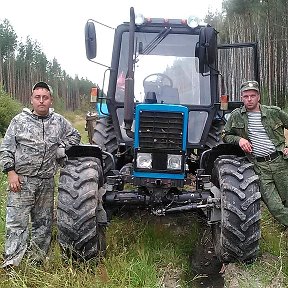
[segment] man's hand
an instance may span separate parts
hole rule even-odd
[[[283,149],[283,153],[286,157],[288,154],[288,148],[287,147]]]
[[[56,157],[57,163],[61,166],[59,167],[64,167],[68,159],[67,155],[65,153],[65,148],[63,147],[58,147],[57,151],[56,152]]]
[[[20,179],[17,173],[13,170],[7,173],[8,175],[8,182],[10,190],[14,192],[20,192],[21,190],[21,184]]]
[[[239,145],[242,150],[247,153],[252,153],[252,145],[247,139],[243,138],[241,138],[239,142]]]

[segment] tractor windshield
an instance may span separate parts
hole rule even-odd
[[[134,73],[135,81],[134,96],[135,102],[147,102],[147,95],[151,102],[151,94],[155,103],[177,104],[188,105],[211,105],[210,82],[210,75],[202,76],[198,71],[199,64],[198,59],[195,55],[195,48],[200,35],[180,34],[167,33],[157,45],[151,45],[156,38],[157,40],[158,33],[145,33],[135,32],[135,61],[134,65],[135,75]],[[116,89],[115,100],[119,102],[124,102],[124,84],[127,71],[128,47],[128,31],[122,34],[122,40]]]

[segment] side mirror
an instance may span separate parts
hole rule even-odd
[[[195,54],[199,59],[199,73],[204,74],[202,73],[207,73],[209,70],[209,65],[210,65],[214,64],[216,60],[217,50],[217,33],[215,29],[211,27],[204,27],[200,29],[199,40],[198,44],[197,42]]]
[[[86,53],[86,57],[90,60],[96,57],[97,50],[96,37],[96,32],[94,23],[88,21],[85,26],[85,43]]]

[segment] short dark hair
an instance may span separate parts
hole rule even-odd
[[[34,90],[38,88],[43,88],[47,89],[50,93],[51,97],[53,93],[53,91],[50,85],[49,86],[46,82],[40,81],[33,85],[32,92],[32,94]]]

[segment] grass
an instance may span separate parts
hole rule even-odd
[[[197,287],[194,280],[204,275],[194,275],[191,271],[191,256],[197,248],[197,244],[203,235],[203,226],[192,213],[172,218],[159,218],[143,213],[136,214],[113,218],[107,230],[107,256],[98,264],[93,260],[82,263],[76,263],[63,257],[61,250],[57,242],[57,229],[54,227],[52,245],[46,262],[41,267],[33,266],[25,258],[19,267],[8,272],[0,270],[0,288],[35,287],[88,288],[92,287],[111,288],[131,288],[135,287],[148,288],[164,287],[169,288],[184,287]],[[287,277],[288,273],[288,255],[287,251],[288,239],[288,233],[272,217],[263,205],[261,225],[262,234],[261,241],[261,254],[258,260],[251,265],[237,264],[229,264],[225,273],[225,287],[255,288],[260,287],[288,287]],[[7,184],[6,176],[0,173],[0,255],[4,250],[6,188]],[[73,114],[68,114],[64,116],[70,120],[82,135],[86,135],[84,118]],[[82,142],[87,143],[85,136]]]
[[[235,287],[231,284],[234,281],[235,286],[235,275],[237,278],[237,283],[236,287],[247,288],[270,287],[288,287],[288,231],[284,230],[282,225],[277,222],[271,215],[268,210],[263,204],[261,208],[262,215],[261,224],[260,254],[256,262],[250,265],[239,264],[231,264],[232,268],[228,273],[227,278],[228,287]]]
[[[72,123],[73,123],[73,126],[78,130],[82,137],[81,138],[81,142],[84,143],[89,143],[88,137],[87,133],[85,129],[86,121],[84,117],[84,113],[83,112],[79,113],[73,112],[66,112],[62,114],[64,115],[63,116]]]
[[[32,266],[25,258],[19,267],[8,272],[0,271],[0,287],[36,287],[71,287],[80,288],[97,287],[110,288],[143,287],[147,288],[160,287],[195,287],[189,259],[203,234],[201,225],[193,214],[188,214],[171,219],[163,218],[156,218],[148,214],[136,213],[134,216],[114,217],[107,229],[107,257],[98,265],[94,260],[83,263],[76,263],[68,259],[64,258],[57,242],[57,232],[55,227],[53,240],[48,260],[40,267]],[[250,265],[238,264],[229,264],[234,270],[227,273],[227,277],[237,278],[238,286],[242,288],[271,287],[272,283],[279,283],[278,287],[287,287],[287,235],[280,231],[282,227],[272,219],[265,207],[262,207],[263,213],[262,226],[261,255],[255,263]],[[4,232],[5,201],[2,201],[0,209],[1,221],[0,220],[1,252],[3,252]],[[0,199],[5,199],[6,187],[6,176],[0,173]],[[173,286],[165,286],[167,279],[171,282]],[[233,287],[228,285],[228,279],[225,287]]]
[[[147,214],[137,213],[133,217],[115,218],[110,224],[107,230],[107,257],[97,266],[95,260],[82,263],[77,263],[64,259],[56,239],[57,232],[55,228],[51,250],[49,254],[49,259],[45,262],[43,267],[32,266],[25,258],[20,266],[8,272],[2,270],[0,274],[0,287],[73,287],[77,288],[92,287],[152,287],[163,287],[163,280],[171,275],[178,276],[174,283],[181,283],[181,287],[185,287],[186,280],[184,271],[189,272],[189,256],[199,236],[199,224],[194,221],[192,226],[182,224],[188,218],[177,218],[172,222],[166,223],[163,218],[154,218]],[[5,176],[1,174],[1,191],[0,199],[5,199]],[[4,233],[4,217],[1,217],[1,251],[3,253]],[[4,209],[5,205],[4,200],[0,208],[1,216],[5,214]],[[181,230],[179,230],[179,220],[181,224]]]

